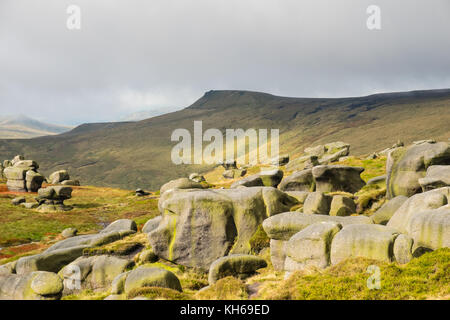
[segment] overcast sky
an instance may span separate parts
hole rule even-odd
[[[338,0],[148,0],[0,0],[0,114],[24,114],[50,123],[73,124],[124,119],[125,115],[144,110],[172,110],[187,106],[211,89],[237,89],[261,91],[279,95],[302,97],[332,97],[364,95],[379,92],[450,87],[450,0]],[[66,27],[67,7],[73,3],[81,8],[81,30],[70,30]],[[368,30],[366,8],[373,3],[381,8],[381,30]]]

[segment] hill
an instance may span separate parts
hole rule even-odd
[[[12,116],[0,117],[0,139],[25,139],[37,137],[42,136],[53,135],[62,133],[71,129],[71,127],[67,126],[63,126],[44,123],[30,118],[22,115],[17,116]]]
[[[352,154],[360,155],[389,147],[400,139],[406,143],[427,138],[446,140],[450,137],[450,89],[379,94],[363,97],[333,98],[300,98],[280,97],[264,93],[241,91],[209,91],[194,104],[182,110],[141,121],[82,125],[64,134],[21,140],[0,140],[0,159],[8,159],[17,154],[23,154],[39,163],[42,171],[47,174],[55,170],[67,168],[73,177],[80,179],[83,184],[133,189],[139,187],[155,190],[166,181],[197,171],[204,171],[211,168],[204,166],[175,166],[170,159],[171,149],[176,143],[170,141],[172,131],[178,128],[185,128],[192,132],[194,120],[203,120],[203,129],[216,128],[220,130],[242,128],[280,128],[280,150],[298,156],[306,146],[341,140],[350,143]]]

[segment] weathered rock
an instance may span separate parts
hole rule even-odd
[[[123,294],[125,290],[125,282],[128,275],[131,271],[127,271],[116,276],[112,282],[111,287],[111,294],[117,295],[119,294]]]
[[[285,191],[306,191],[311,192],[315,190],[315,184],[311,169],[304,170],[295,172],[291,175],[282,180],[279,186],[279,189]]]
[[[330,206],[332,199],[333,198],[321,192],[311,192],[307,197],[304,203],[303,210],[304,213],[311,214],[317,214],[328,215],[330,210]]]
[[[375,177],[371,179],[368,182],[367,180],[367,185],[372,185],[379,184],[383,183],[384,185],[386,182],[387,175],[386,177],[386,175],[382,175],[382,176]]]
[[[160,287],[172,289],[182,291],[181,285],[179,280],[176,275],[169,271],[161,268],[140,266],[127,274],[124,286],[124,292],[127,294],[134,289],[145,287]]]
[[[113,222],[100,232],[101,233],[121,232],[126,231],[136,232],[137,231],[137,227],[136,223],[132,220],[128,219],[120,219]]]
[[[395,240],[393,249],[394,255],[396,261],[401,264],[405,264],[409,262],[413,257],[413,248],[414,240],[410,237],[409,236],[404,234],[400,234]]]
[[[154,230],[158,227],[161,222],[163,217],[161,215],[154,218],[148,220],[144,225],[142,229],[143,234],[144,233],[148,233]]]
[[[198,183],[206,181],[206,179],[201,175],[197,173],[193,173],[189,175],[189,179]]]
[[[421,191],[422,189],[418,179],[425,178],[427,167],[438,165],[450,165],[450,143],[445,142],[433,143],[426,142],[421,144],[398,148],[389,153],[386,166],[387,176],[387,197],[390,199],[399,195],[404,195],[409,197]]]
[[[11,161],[11,163],[13,166],[20,161],[24,160],[25,159],[23,155],[16,155]]]
[[[348,216],[356,212],[356,205],[352,198],[340,195],[335,195],[332,199],[330,207],[329,215],[332,216]]]
[[[316,183],[316,191],[325,192],[343,191],[345,192],[354,193],[360,190],[366,183],[361,179],[360,175],[365,169],[361,167],[354,167],[335,165],[337,166],[329,166],[317,166],[312,169],[312,174]]]
[[[129,260],[113,256],[99,255],[101,256],[84,257],[80,257],[62,269],[60,273],[66,281],[70,282],[74,280],[80,281],[80,285],[77,289],[104,289],[108,288],[116,277],[121,274],[129,268],[133,266],[134,262]],[[79,271],[74,274],[73,270]]]
[[[37,170],[39,167],[39,165],[33,160],[21,160],[17,162],[12,166],[16,167],[20,167],[29,168],[33,170]]]
[[[13,166],[12,162],[9,160],[4,160],[3,162],[3,166],[4,170],[5,168]]]
[[[66,180],[70,180],[70,176],[67,170],[58,170],[60,171],[53,172],[49,177],[49,182],[52,184],[58,184]]]
[[[201,189],[205,188],[203,184],[193,181],[187,178],[181,178],[174,180],[170,181],[162,186],[160,189],[160,193],[161,195],[166,192],[171,190],[178,189]]]
[[[12,261],[14,262],[5,263],[7,264],[0,265],[0,276],[5,275],[9,275],[15,273],[16,269],[15,270],[17,261]]]
[[[392,217],[394,214],[403,204],[408,198],[405,196],[397,196],[387,202],[371,216],[371,218],[375,224],[379,224],[386,225]]]
[[[12,200],[11,201],[12,204],[17,206],[21,204],[26,202],[26,198],[24,197],[17,197]]]
[[[23,202],[25,203],[21,203],[21,207],[22,206],[27,209],[34,209],[38,208],[39,204],[37,203]]]
[[[293,197],[297,199],[300,204],[304,204],[305,201],[310,193],[311,192],[303,191],[286,191],[286,192],[288,195]]]
[[[142,251],[137,255],[136,260],[136,264],[151,263],[155,262],[159,259],[152,249],[147,249]]]
[[[221,164],[225,169],[226,170],[233,169],[237,169],[237,164],[236,160],[226,160],[226,161],[221,163]]]
[[[286,240],[281,240],[271,239],[270,242],[270,247],[271,261],[273,266],[276,271],[280,271],[284,270],[285,263],[286,257],[286,245],[288,241]]]
[[[267,187],[252,187],[246,188],[215,190],[181,190],[165,193],[166,197],[161,197],[159,205],[163,218],[157,229],[149,233],[149,240],[155,253],[162,258],[184,265],[208,269],[211,263],[219,258],[229,254],[249,254],[251,249],[250,240],[264,219],[275,214],[289,210],[298,201],[275,188]]]
[[[448,186],[450,186],[450,165],[442,166],[435,165],[428,167],[425,178],[420,178],[418,181],[421,186],[423,191],[425,192],[430,190]]]
[[[24,180],[18,180],[8,179],[6,185],[8,189],[9,190],[15,192],[25,192],[27,191],[26,186],[26,181]]]
[[[318,222],[307,227],[293,236],[286,244],[286,255],[298,263],[293,270],[291,266],[284,270],[291,271],[300,270],[306,267],[313,266],[320,268],[326,268],[330,263],[330,249],[332,241],[336,234],[341,230],[342,226],[341,224],[334,222]]]
[[[61,185],[70,186],[80,186],[80,184],[79,180],[65,180],[61,182]]]
[[[78,231],[76,228],[68,228],[64,229],[61,233],[62,237],[67,238],[73,237],[77,235]]]
[[[41,188],[43,181],[44,183],[45,178],[44,176],[34,171],[30,170],[26,172],[26,188],[28,192],[36,192]]]
[[[5,275],[0,275],[0,300],[55,300],[60,298],[63,290],[63,286],[62,279],[57,275],[53,273],[39,271],[20,276],[15,274]]]
[[[225,179],[234,179],[235,174],[234,170],[230,169],[229,170],[225,170],[222,175]]]
[[[264,230],[269,237],[269,238],[279,240],[288,240],[295,234],[310,225],[319,222],[335,222],[345,226],[355,224],[372,224],[371,218],[364,216],[351,216],[345,217],[322,215],[313,215],[300,212],[284,212],[286,213],[277,214],[263,221],[263,226]]]
[[[283,176],[283,171],[277,169],[275,170],[264,170],[259,173],[248,177],[241,180],[237,181],[231,185],[231,188],[236,188],[240,186],[251,187],[262,186],[273,187],[277,187],[281,181]]]
[[[236,254],[223,257],[218,259],[212,263],[209,269],[208,281],[210,285],[214,283],[220,279],[229,276],[237,277],[242,279],[247,277],[255,273],[258,269],[267,267],[267,264],[265,260],[257,256],[240,254]]]
[[[8,167],[4,169],[3,173],[7,180],[7,188],[11,191],[21,192],[25,192],[27,191],[26,186],[26,182],[25,178],[26,176],[26,172],[32,168],[24,167]]]
[[[372,224],[365,224],[359,225],[355,224],[353,225],[344,226],[340,232],[336,234],[331,245],[331,263],[334,265],[346,259],[360,257],[388,262],[394,261],[393,252],[393,247],[395,239],[399,234],[397,230],[385,226]]]
[[[71,187],[67,186],[51,186],[46,188],[42,188],[38,190],[38,198],[40,199],[55,200],[61,200],[63,201],[71,198],[71,195],[73,190]]]

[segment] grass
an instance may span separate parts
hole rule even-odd
[[[142,233],[137,234],[128,236],[118,241],[101,246],[91,248],[87,248],[83,250],[83,255],[87,256],[100,255],[112,255],[121,256],[128,255],[140,249],[144,248],[148,246],[148,242],[147,235]]]
[[[156,287],[141,287],[143,288],[138,288],[131,290],[127,297],[128,299],[132,299],[136,297],[144,297],[153,300],[190,300],[193,298],[189,294],[175,290],[166,288]]]
[[[227,277],[217,281],[217,282],[205,289],[198,292],[195,296],[196,299],[201,300],[243,300],[248,299],[248,295],[247,288],[244,282],[240,280],[233,277]]]
[[[359,167],[363,167],[366,169],[361,173],[361,178],[366,182],[373,178],[384,175],[386,172],[386,157],[379,157],[375,159],[362,159],[357,157],[351,156],[345,160],[337,162],[335,164],[351,166]]]
[[[0,192],[0,248],[0,258],[10,258],[15,255],[24,253],[26,247],[16,248],[10,247],[23,244],[40,241],[44,244],[60,239],[59,234],[66,228],[73,227],[77,228],[80,234],[97,232],[113,221],[123,218],[131,219],[135,221],[140,229],[148,219],[159,215],[157,207],[158,197],[153,195],[146,197],[136,197],[133,192],[119,189],[90,187],[85,186],[81,187],[73,187],[73,197],[64,203],[73,206],[73,210],[65,212],[41,213],[34,210],[12,205],[11,200],[19,194],[4,193]],[[20,194],[26,197],[28,202],[34,201],[35,194]],[[5,185],[0,185],[0,191],[5,189]]]
[[[287,279],[280,282],[272,281],[263,286],[257,298],[263,299],[286,300],[317,300],[326,299],[338,300],[359,299],[363,300],[410,299],[449,299],[450,291],[450,248],[444,248],[426,254],[403,266],[395,263],[383,263],[372,260],[358,258],[344,261],[337,265],[324,270],[302,271],[295,272]],[[381,282],[381,289],[368,289],[367,282],[370,275],[367,271],[370,265],[375,265],[380,268]]]

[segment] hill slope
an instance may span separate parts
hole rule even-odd
[[[292,98],[274,96],[269,94],[244,91],[209,91],[189,108],[137,122],[131,122],[83,125],[61,135],[36,138],[28,140],[0,140],[0,159],[12,158],[15,154],[22,154],[39,162],[44,173],[66,167],[74,177],[81,180],[83,184],[129,188],[141,187],[155,189],[168,180],[207,168],[198,166],[174,166],[170,159],[171,148],[177,143],[170,141],[172,131],[178,128],[185,128],[193,133],[193,120],[203,120],[203,129],[216,128],[220,130],[242,128],[280,128],[280,152],[288,152],[292,155],[300,154],[305,147],[321,143],[340,140],[352,144],[352,154],[364,154],[390,146],[400,139],[406,143],[416,140],[431,138],[446,141],[450,136],[450,90],[432,90],[403,93],[378,94],[365,97],[330,99]]]
[[[7,117],[0,117],[0,139],[24,139],[42,136],[51,135],[62,133],[71,129],[71,127],[66,126],[62,126],[44,123],[30,118],[25,116],[19,115],[21,116]]]

